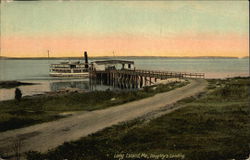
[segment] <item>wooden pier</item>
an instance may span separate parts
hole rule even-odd
[[[134,63],[131,61],[119,61],[115,60],[117,61],[103,61],[98,64],[105,64],[105,65],[109,64],[120,63],[122,66],[121,70],[114,67],[114,66],[110,65],[103,70],[97,70],[95,66],[93,65],[91,66],[89,70],[89,74],[90,82],[97,82],[103,84],[121,88],[140,88],[144,86],[151,85],[158,81],[159,80],[165,80],[171,78],[205,78],[205,74],[203,73],[197,73],[175,72],[163,71],[145,70],[141,70],[133,68],[130,66]],[[125,65],[129,66],[127,67],[129,68],[125,68]]]

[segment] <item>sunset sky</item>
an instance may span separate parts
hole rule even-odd
[[[50,50],[50,56],[57,57],[81,56],[85,50],[92,56],[113,56],[113,50],[116,56],[230,56],[239,57],[248,56],[249,52],[249,6],[248,1],[115,1],[35,1],[31,2],[24,1],[20,2],[5,2],[1,3],[1,56],[16,57],[47,57],[47,50]]]

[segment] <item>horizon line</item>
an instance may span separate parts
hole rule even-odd
[[[151,57],[158,58],[156,57],[163,58],[249,58],[249,56],[238,57],[234,56],[89,56],[89,58],[108,58],[125,57],[149,57],[147,58]],[[20,57],[16,56],[12,57],[4,56],[0,56],[0,58],[15,59],[35,59],[33,58],[40,59],[48,59],[52,58],[50,59],[61,58],[80,58],[85,56],[71,56],[73,57],[66,56],[50,57],[44,57],[46,56],[40,57]]]

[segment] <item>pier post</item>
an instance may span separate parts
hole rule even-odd
[[[144,77],[140,76],[140,88],[142,88],[143,84],[143,78]]]
[[[135,78],[136,88],[138,88],[138,76],[136,74]]]

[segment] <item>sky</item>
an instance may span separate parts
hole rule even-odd
[[[0,41],[1,49],[1,56],[16,57],[46,57],[49,49],[51,57],[81,57],[84,51],[88,51],[89,56],[170,56],[219,56],[242,57],[249,55],[249,6],[248,1],[17,1],[8,2],[4,1],[1,4],[1,37]]]

